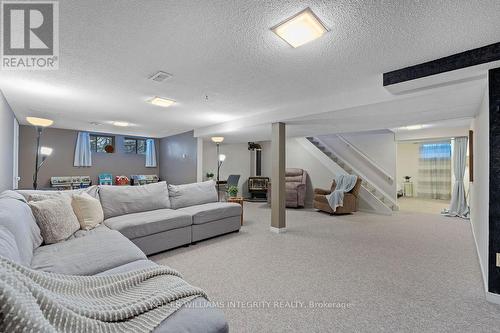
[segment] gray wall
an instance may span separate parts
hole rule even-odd
[[[13,168],[14,146],[13,142],[14,138],[14,115],[2,92],[0,90],[0,162],[0,191],[13,188]]]
[[[186,132],[176,135],[163,138],[160,140],[159,151],[160,158],[159,160],[160,170],[159,170],[161,179],[165,180],[169,183],[174,184],[182,184],[196,182],[197,180],[197,139],[193,137],[193,131]]]
[[[145,155],[129,154],[123,152],[123,142],[124,136],[115,135],[115,152],[111,154],[101,153],[92,153],[92,167],[73,167],[75,145],[78,131],[52,128],[46,128],[42,134],[41,145],[53,148],[53,153],[46,161],[39,173],[38,183],[40,188],[45,188],[50,186],[50,177],[55,176],[70,176],[83,175],[92,177],[93,184],[97,184],[98,180],[98,174],[106,172],[115,175],[124,175],[129,176],[133,174],[159,174],[159,168],[145,168]],[[19,175],[21,179],[19,184],[19,188],[31,188],[35,157],[36,147],[36,132],[34,127],[28,126],[20,126],[19,151]],[[158,156],[158,139],[156,142]]]

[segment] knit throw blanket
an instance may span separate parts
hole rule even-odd
[[[342,207],[343,205],[344,194],[352,190],[356,184],[357,180],[357,176],[353,175],[340,175],[335,179],[336,183],[336,187],[334,191],[330,194],[326,196],[330,206],[334,213],[338,206]]]
[[[199,296],[207,297],[203,291],[186,283],[175,270],[165,266],[161,266],[107,276],[74,276],[43,272],[30,269],[13,262],[0,256],[0,332],[151,332],[166,318],[186,303]]]

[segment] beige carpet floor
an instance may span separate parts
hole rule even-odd
[[[245,224],[239,232],[204,241],[186,248],[181,248],[155,255],[151,259],[179,270],[187,281],[206,290],[212,301],[216,302],[224,312],[229,323],[231,332],[500,332],[500,307],[485,301],[480,272],[469,222],[456,218],[448,218],[437,215],[400,212],[393,216],[382,216],[363,213],[338,217],[307,210],[287,210],[288,230],[283,235],[269,232],[270,209],[260,203],[245,203]]]
[[[416,212],[434,214],[440,214],[444,208],[449,208],[450,200],[441,200],[425,199],[414,197],[400,197],[398,201],[399,210],[406,212]]]

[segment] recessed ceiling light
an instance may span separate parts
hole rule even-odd
[[[410,125],[412,126],[408,126],[404,127],[404,129],[409,130],[418,130],[423,128],[423,125]]]
[[[129,123],[127,122],[118,121],[114,121],[112,124],[115,126],[121,127],[125,127],[129,126]]]
[[[176,101],[165,98],[158,97],[154,97],[150,102],[152,104],[158,106],[164,107],[168,107],[174,104],[175,102]]]
[[[328,30],[315,14],[314,14],[310,8],[306,8],[292,17],[273,27],[271,30],[281,38],[291,45],[292,47],[296,48],[320,37],[328,31]]]
[[[33,117],[26,117],[27,122],[34,126],[45,127],[51,126],[53,124],[53,120],[41,118]]]

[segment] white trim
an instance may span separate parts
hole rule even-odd
[[[19,177],[19,167],[18,169],[19,163],[19,124],[18,120],[14,117],[13,126],[13,177],[12,182],[13,180],[13,189],[18,189]]]
[[[499,304],[500,304],[500,295],[498,294],[493,293],[489,292],[486,292],[486,300],[492,303]]]
[[[486,272],[483,265],[480,254],[479,247],[475,233],[472,219],[470,219],[470,225],[472,232],[475,245],[476,249],[476,251],[480,267],[481,274],[483,282],[484,291],[488,294],[490,292],[486,291],[488,290],[487,276],[485,276],[484,272]]]
[[[286,227],[280,228],[272,227],[271,225],[270,230],[271,232],[279,234],[287,232],[286,231]]]

